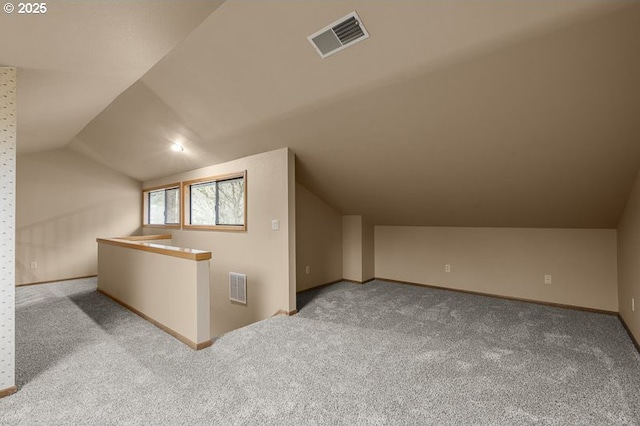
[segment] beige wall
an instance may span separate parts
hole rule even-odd
[[[375,226],[375,239],[376,277],[519,298],[613,311],[618,311],[616,260],[616,230],[546,229],[520,228],[468,228]],[[544,284],[544,274],[552,275],[552,284]],[[445,264],[451,264],[451,272],[445,273]]]
[[[362,281],[364,282],[373,279],[375,276],[375,233],[374,226],[367,218],[363,217],[362,224]]]
[[[302,291],[320,285],[343,279],[342,248],[342,215],[336,210],[327,204],[300,184],[296,184],[296,236],[297,290]],[[307,265],[311,269],[307,275],[306,271]]]
[[[343,278],[349,280],[363,282],[362,275],[362,216],[356,215],[346,215],[342,217],[342,233],[343,257],[342,261],[343,269]]]
[[[343,217],[343,278],[349,280],[360,282],[365,282],[375,278],[374,225],[364,217],[360,215],[347,215]]]
[[[640,173],[636,180],[625,210],[620,221],[618,229],[618,280],[619,310],[620,314],[638,341],[640,341]],[[635,298],[635,311],[632,311],[631,298]]]
[[[14,387],[15,382],[15,237],[16,221],[15,217],[16,195],[15,185],[16,167],[16,130],[17,126],[16,97],[17,76],[16,68],[0,67],[0,208],[0,357],[0,394]]]
[[[193,346],[210,340],[209,273],[209,260],[192,260],[102,243],[98,243],[99,268],[98,289],[133,308],[187,339]],[[165,246],[171,244],[164,241]]]
[[[17,156],[17,222],[16,261],[17,285],[97,274],[97,237],[125,236],[139,231],[141,214],[141,183],[123,175],[68,149],[50,151]],[[31,262],[37,262],[37,269],[30,269]]]
[[[212,252],[210,272],[211,298],[211,332],[213,337],[271,316],[280,310],[295,310],[295,283],[295,275],[291,266],[290,246],[295,240],[289,238],[291,222],[295,220],[291,215],[290,203],[294,202],[295,175],[294,164],[288,149],[281,149],[146,182],[142,185],[146,188],[170,183],[247,170],[247,232],[233,232],[144,228],[144,234],[171,233],[173,245],[203,250]],[[229,301],[228,283],[229,271],[247,274],[247,306]],[[271,230],[271,222],[274,218],[280,221],[280,229],[276,231]],[[295,257],[295,245],[291,249]]]

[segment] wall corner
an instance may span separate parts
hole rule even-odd
[[[0,233],[3,237],[0,241],[0,397],[9,395],[15,391],[15,234],[16,220],[15,216],[16,182],[16,130],[17,124],[16,101],[17,73],[16,68],[10,67],[0,67],[0,162],[3,166],[0,170],[0,185],[3,189],[1,197],[2,201],[2,209],[0,213]]]
[[[296,191],[295,168],[295,154],[291,150],[287,148],[287,159],[288,165],[287,169],[288,199],[288,269],[288,311],[296,311],[296,292],[297,288],[296,273]]]

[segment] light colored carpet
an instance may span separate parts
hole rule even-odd
[[[19,392],[0,401],[0,422],[4,424],[120,424],[124,423],[153,424],[203,423],[232,424],[640,424],[640,358],[616,317],[376,281],[361,286],[344,283],[299,294],[297,317],[275,317],[225,335],[208,348],[197,353],[95,291],[95,279],[79,281],[19,288],[17,292],[17,376]]]

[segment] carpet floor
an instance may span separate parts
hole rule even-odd
[[[640,424],[640,357],[616,317],[466,294],[373,281],[365,285],[342,283],[298,294],[298,316],[278,316],[226,334],[198,353],[96,292],[95,278],[16,289],[16,348],[18,393],[0,400],[0,423],[5,424],[400,424]]]

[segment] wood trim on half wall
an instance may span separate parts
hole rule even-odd
[[[274,316],[283,315],[292,316],[297,314],[299,312],[296,310],[288,311],[281,309],[274,313],[273,317]]]
[[[0,398],[6,397],[13,394],[17,392],[17,388],[16,386],[12,386],[12,387],[6,389],[0,390]]]
[[[119,304],[163,331],[195,350],[200,350],[209,347],[214,343],[212,339],[203,342],[197,343],[157,321],[126,303],[115,297],[97,288],[97,292]]]

